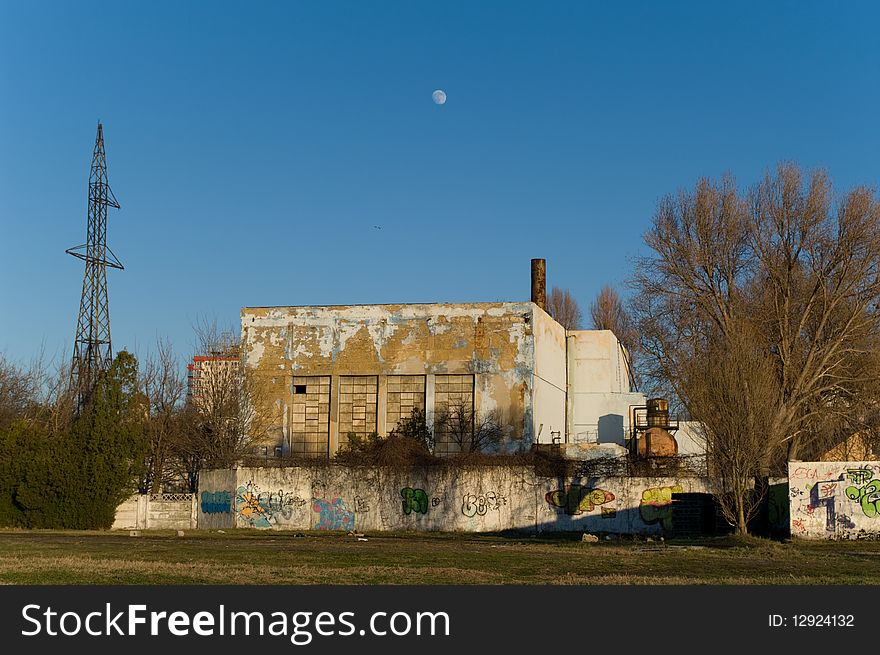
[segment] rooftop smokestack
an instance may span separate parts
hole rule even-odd
[[[544,259],[531,259],[531,301],[539,306],[542,310],[546,311],[546,265]]]

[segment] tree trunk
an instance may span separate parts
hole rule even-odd
[[[746,535],[749,533],[744,511],[744,502],[741,494],[738,494],[736,501],[737,515],[736,535]]]

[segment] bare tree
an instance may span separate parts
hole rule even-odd
[[[832,422],[846,425],[849,433],[864,428],[877,417],[878,347],[880,340],[880,206],[872,190],[856,187],[834,202],[829,181],[823,172],[811,172],[806,184],[798,167],[784,163],[747,194],[741,194],[730,176],[718,183],[702,179],[692,192],[682,191],[661,201],[645,241],[654,253],[639,260],[633,283],[638,293],[634,302],[647,376],[666,381],[676,395],[687,403],[686,374],[693,361],[712,366],[709,344],[719,341],[730,344],[745,324],[772,361],[779,388],[775,411],[766,419],[765,434],[785,448],[768,448],[762,468],[782,467],[784,460],[816,455],[823,445],[823,427]]]
[[[59,364],[53,369],[41,365],[36,369],[41,388],[40,402],[41,412],[38,419],[50,435],[61,435],[70,429],[76,416],[77,400],[76,390],[73,386],[70,371],[70,360],[63,353],[59,359]]]
[[[633,323],[617,291],[611,285],[605,285],[600,291],[595,300],[590,307],[590,315],[592,320],[593,328],[599,330],[611,330],[625,347],[631,352],[638,346],[638,339]]]
[[[220,331],[215,323],[202,322],[196,329],[198,355],[195,359],[191,376],[188,403],[180,436],[175,446],[175,452],[192,489],[197,488],[198,472],[203,467],[231,467],[262,441],[275,418],[275,414],[266,399],[265,391],[252,372],[245,367],[240,359],[241,345],[230,333]]]
[[[749,522],[759,510],[767,486],[754,483],[760,477],[763,464],[771,457],[773,448],[778,446],[779,440],[768,432],[780,400],[781,393],[772,355],[748,324],[744,324],[728,338],[709,338],[706,344],[706,353],[711,364],[707,366],[703,360],[690,359],[684,367],[681,388],[686,404],[700,420],[700,433],[709,454],[710,478],[715,485],[716,495],[723,515],[739,534],[747,534]]]
[[[186,387],[185,378],[169,341],[158,340],[156,352],[143,363],[140,383],[148,411],[146,419],[146,431],[149,441],[146,477],[142,484],[142,492],[162,493],[166,485],[175,481],[172,471],[176,445],[181,441],[184,424],[183,419],[183,403]]]
[[[16,420],[25,420],[32,418],[36,409],[39,381],[34,372],[12,362],[0,354],[0,429],[7,427]]]
[[[63,352],[60,357],[47,361],[43,349],[25,366],[16,364],[0,355],[0,428],[7,426],[14,420],[22,420],[36,425],[51,435],[59,435],[64,433],[71,427],[75,414],[75,396],[70,384],[69,360]]]
[[[550,315],[567,330],[575,330],[579,329],[582,321],[582,314],[577,302],[572,295],[569,290],[553,287],[547,299],[547,310]]]
[[[462,402],[445,404],[434,415],[433,427],[435,434],[435,446],[445,443],[454,446],[449,451],[466,454],[492,451],[497,448],[504,436],[504,431],[500,413],[496,410],[478,414],[471,404]]]

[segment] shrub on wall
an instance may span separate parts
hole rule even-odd
[[[409,417],[402,418],[396,427],[384,438],[373,432],[365,438],[360,438],[354,433],[348,434],[348,446],[336,454],[336,460],[341,463],[369,465],[406,467],[414,465],[422,465],[435,462],[436,458],[431,453],[432,439],[430,429],[426,423],[424,410],[414,409]]]

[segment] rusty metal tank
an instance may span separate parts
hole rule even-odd
[[[647,423],[649,428],[657,427],[665,429],[669,429],[670,424],[669,409],[668,400],[661,398],[653,398],[647,400]]]
[[[639,434],[637,443],[638,453],[640,457],[651,457],[674,456],[678,454],[678,448],[676,440],[671,433],[661,427],[652,427]]]

